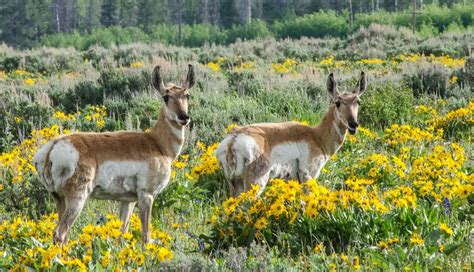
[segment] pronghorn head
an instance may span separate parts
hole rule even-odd
[[[360,78],[357,83],[355,87],[351,93],[343,92],[345,93],[338,93],[337,88],[333,73],[330,74],[327,81],[327,88],[329,93],[331,97],[332,102],[336,105],[336,118],[338,118],[341,123],[345,125],[351,134],[355,134],[358,126],[358,114],[360,102],[360,96],[365,92],[367,85],[367,80],[364,72],[362,70]]]
[[[153,86],[159,91],[163,99],[166,116],[169,121],[173,121],[182,126],[184,126],[188,124],[190,120],[188,113],[188,100],[190,96],[189,91],[194,85],[196,81],[195,78],[195,74],[193,66],[189,63],[189,69],[186,80],[184,86],[178,86],[174,84],[169,84],[165,85],[162,78],[160,70],[161,66],[155,66],[152,77]]]

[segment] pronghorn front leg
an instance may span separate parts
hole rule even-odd
[[[120,218],[122,222],[122,233],[126,233],[128,230],[131,216],[133,212],[136,202],[121,202],[120,213]]]
[[[153,195],[147,192],[141,191],[138,195],[138,207],[139,209],[142,228],[142,241],[145,245],[150,239],[151,233],[150,228],[150,224],[151,214],[153,203]]]
[[[309,172],[308,168],[308,164],[298,159],[296,160],[297,168],[297,177],[300,184],[304,183],[312,178]]]

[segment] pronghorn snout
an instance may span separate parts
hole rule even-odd
[[[189,115],[183,112],[181,113],[179,113],[177,117],[178,117],[179,122],[183,125],[187,125],[188,124],[190,119]]]
[[[348,129],[351,134],[355,134],[356,130],[357,130],[358,126],[359,125],[357,121],[351,120],[349,120],[348,125],[349,125]]]

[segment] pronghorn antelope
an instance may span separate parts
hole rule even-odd
[[[318,126],[310,127],[296,122],[253,124],[235,130],[222,141],[216,151],[216,155],[229,183],[231,195],[237,195],[250,189],[252,184],[259,185],[261,194],[269,179],[277,177],[289,179],[294,179],[304,182],[309,179],[318,177],[322,168],[328,160],[340,147],[344,141],[346,130],[354,134],[358,126],[357,118],[360,102],[359,98],[366,89],[367,82],[363,71],[357,84],[351,93],[339,93],[332,72],[327,78],[327,88],[333,104],[329,109]]]
[[[190,64],[185,86],[179,86],[172,84],[164,85],[159,66],[154,67],[152,83],[162,97],[164,102],[160,110],[158,120],[150,132],[139,132],[123,131],[107,133],[76,133],[62,136],[52,140],[39,149],[34,158],[35,165],[42,182],[53,197],[57,206],[59,221],[53,233],[53,241],[61,243],[67,242],[67,235],[72,225],[81,212],[86,200],[90,197],[100,199],[116,200],[121,202],[120,218],[123,223],[122,231],[126,233],[134,206],[138,202],[142,227],[142,243],[147,243],[150,238],[150,219],[154,197],[166,187],[170,178],[172,162],[179,154],[184,141],[184,134],[185,126],[189,123],[188,108],[189,89],[195,84],[195,74],[193,68]]]

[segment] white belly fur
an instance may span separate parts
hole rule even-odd
[[[99,166],[95,182],[95,186],[100,188],[100,194],[115,195],[132,194],[136,194],[138,188],[144,188],[148,178],[150,169],[148,162],[126,161],[106,161]]]
[[[299,142],[290,142],[278,145],[273,148],[270,155],[271,166],[270,177],[272,178],[276,177],[296,179],[298,178],[298,173],[302,168],[306,168],[309,162],[309,156],[310,158],[308,143],[301,141]]]

